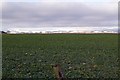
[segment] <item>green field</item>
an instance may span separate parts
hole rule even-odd
[[[116,78],[118,77],[117,72],[118,74],[118,35],[116,34],[15,34],[17,35],[4,34],[2,37],[2,43],[3,67],[3,78],[54,78],[55,76],[52,66],[52,65],[56,64],[60,64],[65,77],[70,78],[76,78],[80,77],[85,78],[97,78],[101,77],[106,78]]]

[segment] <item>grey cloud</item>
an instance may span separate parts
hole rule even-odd
[[[17,27],[18,25],[18,27],[23,25],[27,27],[38,27],[44,24],[46,25],[50,25],[57,26],[59,24],[66,26],[66,24],[73,25],[71,24],[75,24],[81,26],[113,26],[117,26],[117,12],[113,12],[111,9],[111,11],[107,11],[107,9],[99,10],[99,8],[92,7],[84,4],[82,3],[68,3],[70,2],[64,3],[60,3],[62,4],[57,3],[51,4],[53,3],[40,3],[42,2],[36,3],[28,3],[20,2],[22,3],[12,2],[8,2],[10,3],[6,3],[6,6],[5,4],[2,11],[3,15],[2,16],[3,20],[3,24],[6,25],[15,25]],[[5,26],[3,27],[8,27],[6,26]]]

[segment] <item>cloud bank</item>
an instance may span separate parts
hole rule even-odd
[[[41,2],[5,2],[3,7],[2,8],[2,27],[3,29],[16,28],[25,28],[29,27],[33,28],[56,27],[93,27],[113,27],[118,25],[118,8],[117,3],[110,2],[98,3],[93,3],[75,2],[44,2],[45,1]]]

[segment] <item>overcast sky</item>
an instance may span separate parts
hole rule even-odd
[[[69,0],[63,1],[65,0],[4,0],[2,4],[2,7],[0,3],[0,8],[2,8],[2,17],[0,17],[0,20],[2,24],[2,29],[4,30],[12,28],[37,28],[54,27],[76,27],[74,26],[81,27],[113,27],[118,26],[118,0]]]

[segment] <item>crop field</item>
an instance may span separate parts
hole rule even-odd
[[[65,78],[101,78],[99,77],[106,78],[117,78],[118,76],[118,35],[116,34],[3,34],[2,39],[2,53],[3,57],[2,62],[3,69],[2,67],[3,78],[51,78],[55,78],[54,69],[53,71],[52,65],[56,64],[60,65]]]

